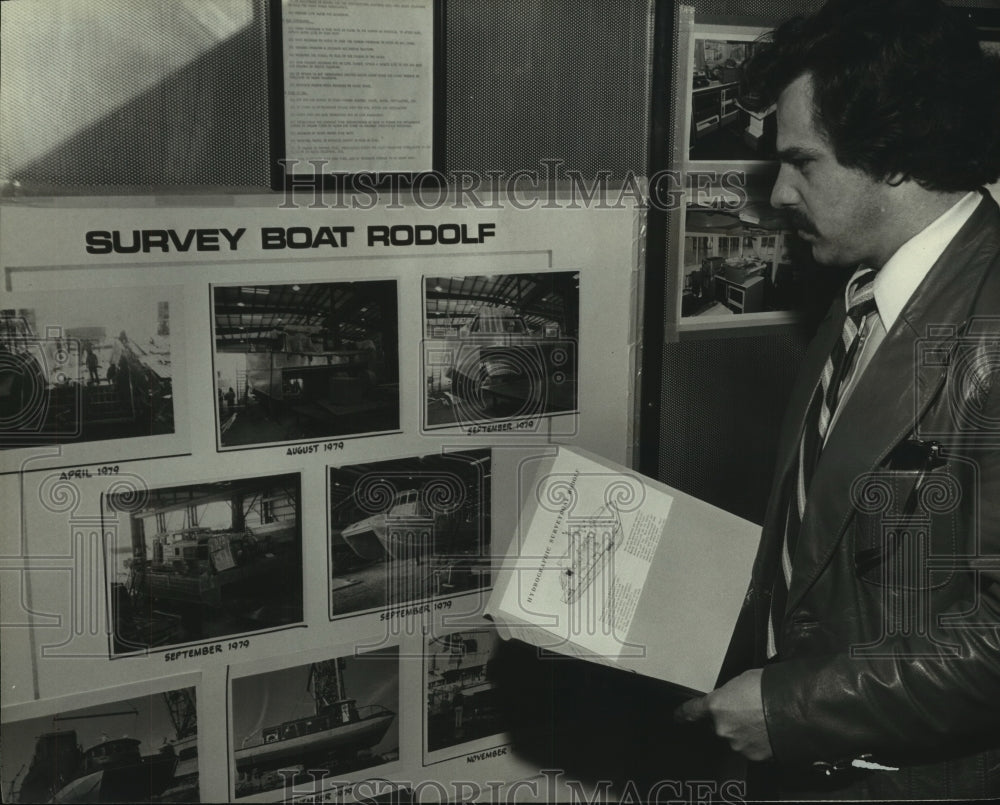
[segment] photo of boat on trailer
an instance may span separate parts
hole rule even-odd
[[[263,735],[264,743],[235,750],[237,769],[291,760],[302,760],[311,756],[356,752],[373,746],[383,738],[395,716],[391,710],[375,705],[358,708],[353,699],[336,702],[335,710],[265,728]]]

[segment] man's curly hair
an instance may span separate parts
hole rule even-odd
[[[804,73],[812,77],[816,127],[825,134],[840,164],[862,170],[878,180],[894,181],[914,180],[925,188],[942,192],[973,190],[1000,177],[1000,59],[984,53],[973,27],[959,10],[947,7],[935,0],[831,0],[814,16],[792,19],[773,32],[773,44],[760,52],[748,66],[747,79],[750,87],[767,102],[775,102],[785,87]]]

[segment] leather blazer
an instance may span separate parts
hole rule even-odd
[[[720,682],[749,667],[764,667],[761,694],[782,797],[974,797],[1000,794],[1000,209],[986,193],[979,206],[924,279],[885,338],[840,413],[815,472],[797,544],[787,605],[777,639],[778,659],[769,663],[764,658],[771,589],[782,545],[788,483],[808,402],[845,317],[843,298],[833,306],[806,355],[780,437],[774,485],[751,582]],[[894,767],[899,771],[859,770],[864,764]]]

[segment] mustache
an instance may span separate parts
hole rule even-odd
[[[806,214],[798,210],[789,210],[787,213],[787,219],[790,225],[793,229],[814,235],[819,235],[818,231],[813,223]]]

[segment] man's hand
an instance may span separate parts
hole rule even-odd
[[[755,669],[746,672],[705,696],[687,701],[675,710],[674,719],[681,722],[694,722],[710,717],[716,734],[727,741],[734,750],[752,761],[768,760],[773,755],[767,731],[763,708],[761,690],[761,669]]]

